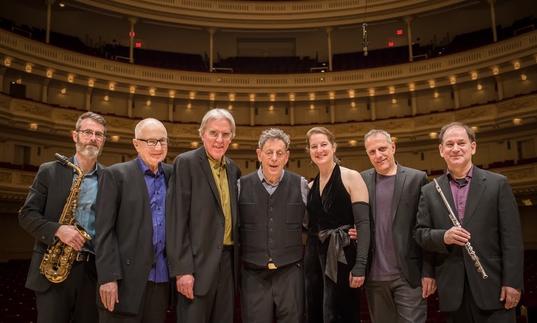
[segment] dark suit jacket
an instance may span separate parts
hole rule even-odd
[[[435,267],[441,312],[458,310],[462,300],[464,287],[464,280],[466,276],[477,306],[484,310],[494,310],[503,308],[504,304],[499,301],[502,285],[521,289],[523,285],[523,245],[518,208],[510,186],[504,176],[480,169],[474,166],[462,226],[471,233],[471,243],[489,277],[484,280],[476,270],[473,262],[463,247],[451,245],[447,246],[443,243],[444,232],[453,226],[446,207],[432,182],[423,187],[419,206],[416,236],[417,242],[426,249],[436,253]],[[447,175],[442,175],[437,180],[452,209],[456,212]]]
[[[425,173],[421,171],[399,165],[397,165],[397,169],[392,202],[392,230],[393,240],[399,266],[404,277],[409,283],[414,288],[421,286],[421,277],[433,277],[432,259],[430,254],[424,254],[421,248],[414,239],[414,233],[421,187],[427,183],[427,178]],[[376,172],[374,167],[361,173],[368,189],[370,202],[370,213],[372,232],[371,256],[373,255],[375,246],[374,241],[375,230]],[[367,263],[371,264],[371,260]]]
[[[186,274],[193,274],[195,278],[194,287],[194,295],[205,295],[209,289],[217,280],[219,264],[223,248],[224,228],[224,216],[221,206],[219,194],[211,170],[204,146],[199,148],[179,155],[174,162],[174,179],[170,182],[167,207],[166,237],[167,241],[166,245],[171,276]],[[233,161],[227,158],[226,162],[232,218],[232,237],[234,241],[234,267],[235,283],[237,282],[238,264],[237,196],[237,180],[240,176],[240,171]]]
[[[33,250],[33,252],[26,283],[26,287],[35,291],[42,292],[46,291],[52,284],[40,273],[39,267],[44,254],[49,246],[56,242],[55,234],[60,226],[58,222],[62,213],[64,205],[69,194],[73,181],[73,177],[74,173],[72,168],[65,166],[55,160],[41,165],[31,186],[25,202],[19,212],[18,220],[22,228],[36,239]],[[102,166],[97,163],[97,173],[100,179],[100,174]],[[73,157],[69,159],[73,163]]]
[[[113,165],[102,170],[97,199],[95,228],[96,232],[95,244],[96,254],[96,263],[99,285],[117,280],[118,286],[119,302],[115,307],[114,312],[137,314],[154,259],[152,214],[150,208],[148,192],[143,173],[136,159],[130,161]],[[171,175],[172,169],[171,165],[162,163],[167,182]],[[102,303],[99,298],[97,304],[102,307]]]

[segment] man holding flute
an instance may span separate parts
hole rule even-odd
[[[472,163],[472,157],[476,151],[476,141],[474,131],[463,123],[455,122],[444,126],[439,133],[439,151],[447,166],[447,172],[437,179],[438,191],[435,186],[435,181],[423,186],[418,211],[415,238],[424,249],[435,253],[435,271],[439,295],[440,310],[448,313],[448,322],[515,322],[515,309],[520,299],[523,282],[523,246],[518,208],[510,186],[506,177],[479,168]]]

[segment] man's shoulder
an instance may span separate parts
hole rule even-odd
[[[504,175],[474,166],[473,174],[473,178],[478,176],[482,178],[484,178],[490,181],[497,182],[507,181],[507,177]]]
[[[399,168],[400,166],[401,171],[403,171],[408,174],[414,176],[425,177],[427,176],[426,172],[414,168],[408,167],[402,165],[398,165]]]
[[[180,154],[176,157],[176,160],[189,160],[195,158],[196,158],[202,153],[201,148],[197,148],[189,151],[184,152]]]

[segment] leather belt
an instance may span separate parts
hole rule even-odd
[[[89,262],[92,258],[93,255],[91,253],[87,252],[78,252],[76,256],[75,261],[80,262]]]
[[[263,266],[258,265],[247,262],[243,262],[244,267],[248,269],[257,270],[275,270],[279,268],[275,263],[271,261],[272,262],[268,262],[267,265]]]

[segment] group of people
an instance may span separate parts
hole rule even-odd
[[[325,127],[314,127],[307,132],[307,150],[319,173],[310,183],[303,177],[285,169],[289,158],[290,137],[282,129],[270,128],[261,133],[256,151],[260,167],[252,173],[242,177],[238,166],[225,154],[235,134],[235,122],[228,110],[212,109],[203,117],[198,131],[204,146],[178,155],[172,165],[165,164],[169,141],[164,123],[152,118],[143,119],[136,125],[132,142],[138,154],[134,160],[104,167],[97,162],[106,140],[106,123],[103,117],[88,111],[79,117],[72,135],[76,150],[70,161],[84,171],[76,209],[77,226],[58,222],[71,187],[79,174],[58,162],[41,164],[19,216],[20,225],[36,239],[26,285],[35,292],[39,322],[163,322],[169,305],[175,302],[178,323],[235,322],[235,300],[240,298],[242,323],[360,322],[360,287],[365,288],[371,321],[376,322],[426,322],[427,300],[438,289],[441,311],[447,312],[450,322],[515,322],[515,310],[522,292],[523,245],[517,205],[506,177],[473,166],[472,157],[476,151],[476,139],[472,129],[461,123],[450,123],[440,130],[439,151],[447,166],[446,173],[430,184],[424,172],[400,165],[395,159],[396,144],[385,130],[371,130],[364,137],[365,150],[373,167],[361,173],[338,164],[335,136]],[[78,252],[69,275],[62,283],[51,283],[40,271],[40,264],[48,247],[59,240]],[[487,280],[474,268],[477,258],[488,274]],[[457,226],[448,215],[448,205],[459,222]],[[82,237],[78,225],[91,236],[90,240]],[[478,258],[468,253],[469,241]]]

